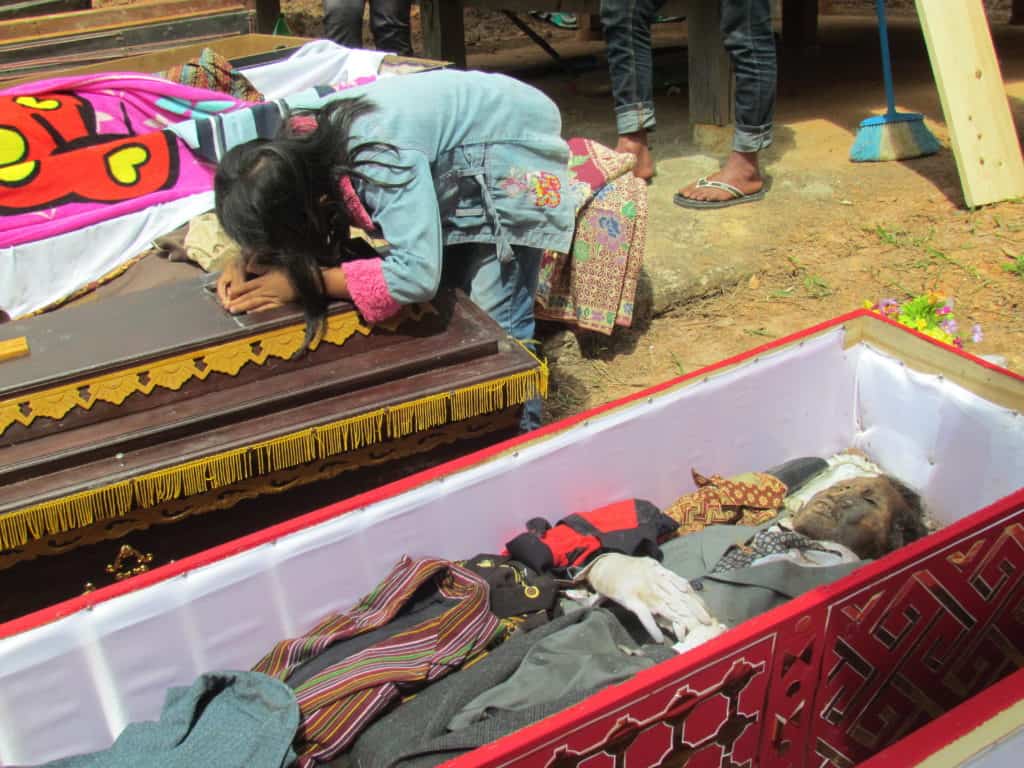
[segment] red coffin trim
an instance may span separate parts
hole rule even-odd
[[[948,712],[859,765],[858,768],[891,768],[895,766],[915,766],[941,749],[951,744],[1018,703],[1024,698],[1024,669],[1007,677],[955,709]]]

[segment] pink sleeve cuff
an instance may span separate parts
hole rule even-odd
[[[383,260],[378,258],[347,261],[341,264],[348,290],[356,307],[365,320],[370,323],[380,322],[398,313],[402,306],[391,296],[384,277],[382,268]]]
[[[349,176],[343,176],[340,180],[340,192],[342,201],[345,206],[352,224],[368,233],[376,231],[376,227],[356,191]]]
[[[311,115],[297,115],[289,118],[289,128],[295,133],[299,135],[304,135],[313,133],[318,126],[316,118]]]

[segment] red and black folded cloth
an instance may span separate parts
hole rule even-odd
[[[592,557],[599,552],[615,552],[637,556],[650,556],[660,561],[662,555],[658,543],[678,528],[680,524],[663,513],[653,504],[645,500],[631,499],[618,502],[584,513],[569,515],[553,526],[543,518],[534,518],[526,523],[527,530],[506,544],[507,555],[540,573],[583,566]]]

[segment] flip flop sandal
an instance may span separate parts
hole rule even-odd
[[[578,29],[578,21],[576,15],[571,13],[555,12],[544,12],[530,11],[531,15],[538,19],[546,22],[558,28],[568,30],[574,30]]]
[[[721,190],[729,193],[731,197],[725,200],[696,200],[685,196],[679,193],[675,194],[673,199],[675,204],[685,208],[700,209],[717,209],[764,199],[765,193],[765,187],[754,193],[745,194],[733,185],[717,180],[710,180],[706,177],[701,177],[695,185],[699,188],[712,188]]]

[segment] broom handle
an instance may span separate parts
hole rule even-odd
[[[884,83],[887,103],[887,117],[895,115],[895,100],[890,55],[885,4],[885,0],[876,0],[876,8],[879,25],[879,30],[881,45],[881,52]]]

